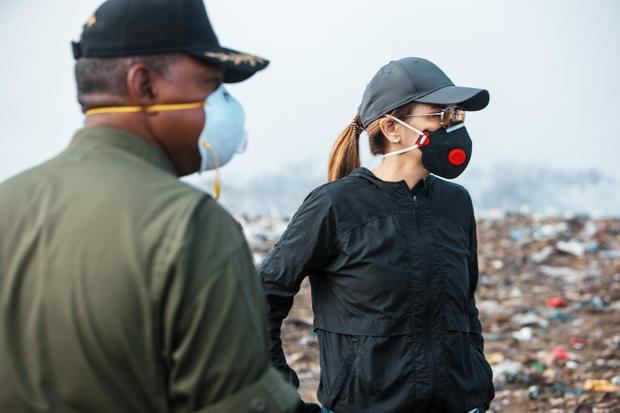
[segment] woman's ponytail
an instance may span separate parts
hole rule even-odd
[[[328,181],[330,182],[346,176],[354,169],[360,167],[359,144],[359,139],[362,129],[359,113],[348,126],[341,133],[338,138],[331,151],[328,164]]]

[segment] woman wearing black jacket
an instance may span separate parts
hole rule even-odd
[[[485,412],[494,396],[491,370],[483,354],[483,340],[474,297],[478,279],[476,227],[471,199],[466,188],[437,177],[454,178],[464,170],[471,156],[471,141],[464,126],[465,111],[481,110],[488,104],[489,96],[487,90],[458,87],[433,63],[419,58],[404,58],[390,63],[380,69],[367,86],[357,116],[338,138],[331,153],[328,173],[330,182],[312,191],[294,216],[283,236],[258,269],[267,297],[272,361],[295,385],[299,383],[296,374],[287,366],[281,345],[280,332],[282,321],[287,316],[304,277],[309,275],[314,313],[314,328],[319,338],[321,375],[318,393],[324,411],[389,413],[394,412]],[[360,167],[358,139],[362,130],[367,131],[372,154],[383,156],[383,163],[373,171]]]

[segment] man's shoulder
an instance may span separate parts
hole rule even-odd
[[[29,168],[23,171],[9,177],[3,181],[0,181],[0,200],[7,201],[21,192],[30,193],[38,185],[43,184],[43,180],[49,173],[49,165],[50,161],[46,161],[38,165]]]

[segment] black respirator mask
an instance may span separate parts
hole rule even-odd
[[[395,156],[418,149],[422,152],[422,163],[427,170],[435,175],[449,179],[453,179],[459,176],[466,168],[471,158],[472,148],[472,142],[466,129],[464,123],[458,123],[448,128],[441,128],[434,132],[423,132],[403,121],[390,115],[385,115],[389,118],[420,135],[414,145],[400,150],[387,153],[382,156],[385,158]]]

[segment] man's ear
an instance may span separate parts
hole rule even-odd
[[[144,106],[150,105],[155,103],[156,93],[153,82],[154,82],[155,73],[145,65],[141,64],[136,64],[131,66],[126,77],[129,104],[133,105]]]
[[[391,141],[398,137],[398,124],[391,119],[385,117],[380,120],[379,125],[381,131],[384,137]]]

